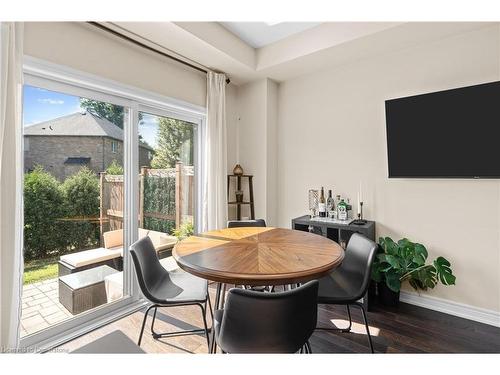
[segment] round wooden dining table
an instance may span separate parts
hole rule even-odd
[[[208,280],[217,282],[217,288],[214,309],[219,309],[223,307],[225,284],[252,286],[293,285],[322,277],[340,265],[344,257],[344,251],[340,245],[333,241],[322,236],[306,232],[281,228],[265,227],[239,227],[210,231],[189,237],[177,243],[173,250],[173,256],[180,268],[189,273]],[[211,351],[215,351],[215,337],[212,332],[212,340]]]

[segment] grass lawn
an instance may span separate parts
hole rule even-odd
[[[59,257],[54,257],[43,259],[26,261],[24,267],[24,284],[29,284],[48,279],[54,278],[58,276],[58,267],[57,263]]]

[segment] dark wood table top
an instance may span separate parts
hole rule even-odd
[[[245,227],[243,228],[231,228],[206,232],[196,236],[192,236],[181,241],[174,247],[173,256],[181,268],[187,272],[205,279],[228,284],[247,285],[281,285],[308,281],[323,276],[341,264],[344,257],[344,251],[338,243],[324,237],[306,232],[280,228],[264,227],[266,228]]]

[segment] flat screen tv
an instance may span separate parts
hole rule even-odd
[[[389,178],[500,178],[500,81],[472,86],[390,100],[385,101]]]

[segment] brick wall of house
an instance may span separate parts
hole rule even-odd
[[[25,137],[24,166],[26,171],[33,170],[37,163],[61,181],[77,172],[84,165],[64,164],[68,157],[90,157],[90,164],[87,166],[96,173],[103,171],[115,160],[123,167],[123,142],[104,137],[72,136],[41,136],[31,135]],[[141,147],[139,149],[139,166],[150,166],[149,149]],[[116,142],[116,153],[112,149],[112,142]]]
[[[64,164],[68,157],[91,157],[88,167],[97,173],[102,170],[103,164],[103,141],[102,137],[73,136],[39,136],[31,135],[25,137],[25,149],[24,153],[25,159],[25,171],[32,170],[37,164],[42,166],[43,168],[61,181],[78,171],[80,166]]]
[[[124,163],[123,150],[123,142],[109,138],[104,138],[104,167],[104,171],[115,159],[122,167]],[[117,144],[116,151],[117,152],[113,152],[112,147],[113,142]]]

